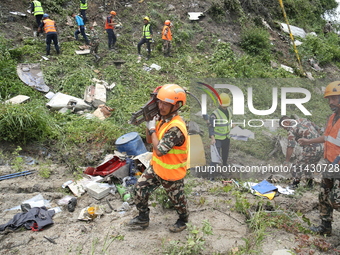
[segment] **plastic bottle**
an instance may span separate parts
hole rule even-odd
[[[131,197],[130,193],[127,192],[125,188],[120,185],[116,185],[118,192],[120,195],[123,201],[126,202],[131,199]]]

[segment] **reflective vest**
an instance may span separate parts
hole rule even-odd
[[[114,26],[113,25],[109,25],[109,23],[113,23],[113,18],[110,16],[109,15],[106,19],[105,25],[105,29],[114,29]]]
[[[165,40],[171,41],[172,39],[172,35],[171,31],[170,26],[166,26],[166,24],[163,28],[162,33],[162,39]],[[167,29],[167,33],[165,36],[165,32]]]
[[[57,32],[55,26],[55,22],[53,20],[49,19],[44,19],[46,20],[43,20],[44,25],[44,29],[45,33],[53,32]]]
[[[43,15],[44,13],[43,9],[40,2],[38,1],[33,1],[34,7],[34,16],[39,15]]]
[[[87,10],[88,8],[87,0],[86,0],[84,4],[83,4],[81,0],[80,1],[80,9],[83,10]]]
[[[333,120],[335,116],[335,112],[329,119],[324,135],[325,139],[324,150],[324,157],[332,163],[335,159],[340,153],[340,120],[337,121],[334,126],[332,126]]]
[[[175,146],[166,154],[158,157],[154,150],[151,163],[156,174],[163,179],[169,181],[174,181],[182,179],[185,177],[187,168],[188,148],[188,138],[186,126],[184,122],[181,117],[177,115],[178,116],[173,117],[171,121],[167,123],[161,121],[157,124],[156,129],[156,134],[159,140],[161,140],[165,132],[171,128],[176,126],[181,130],[185,137],[184,143],[180,146]]]
[[[227,117],[220,109],[216,109],[213,113],[216,117],[214,125],[214,133],[215,139],[222,140],[223,140],[228,137],[229,139],[229,134],[231,126],[230,127],[231,122],[231,118],[232,114],[230,109],[229,107],[227,108],[228,112],[228,119]]]
[[[148,25],[144,25],[143,28],[143,37],[147,39],[151,39],[150,26],[150,24],[146,24]]]

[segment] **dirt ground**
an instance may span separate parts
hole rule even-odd
[[[178,219],[174,209],[164,209],[154,200],[150,201],[150,226],[144,230],[131,230],[125,224],[138,213],[132,204],[128,210],[120,211],[123,202],[117,193],[115,195],[111,194],[101,200],[97,200],[86,193],[78,198],[78,203],[74,212],[69,212],[66,206],[60,206],[56,203],[66,195],[72,195],[69,190],[61,187],[63,183],[74,178],[65,167],[58,164],[50,165],[52,172],[50,178],[44,180],[37,172],[31,175],[0,181],[0,225],[12,219],[14,215],[21,212],[21,210],[5,210],[18,206],[24,201],[41,194],[45,200],[50,200],[50,208],[59,207],[63,210],[55,214],[53,218],[54,224],[37,232],[21,229],[14,231],[5,231],[0,233],[0,254],[34,254],[38,253],[47,254],[163,254],[169,246],[169,242],[178,240],[185,242],[188,230],[176,234],[169,232],[168,228]],[[247,216],[236,212],[235,198],[231,192],[212,192],[218,187],[224,187],[220,179],[212,181],[206,178],[186,177],[186,183],[193,187],[188,197],[190,216],[190,224],[201,227],[203,220],[209,220],[214,234],[206,237],[205,250],[202,254],[229,254],[239,246],[246,245],[245,240],[251,240],[252,232],[247,223]],[[336,220],[333,225],[333,236],[326,238],[309,235],[295,234],[276,228],[267,229],[262,245],[255,249],[261,254],[271,255],[274,251],[286,249],[293,251],[299,247],[303,247],[306,253],[297,254],[337,254],[334,249],[339,248],[340,224]],[[318,188],[293,197],[281,194],[272,200],[256,197],[250,193],[246,195],[250,202],[260,199],[265,203],[269,211],[274,209],[283,213],[301,213],[313,223],[319,224],[317,204]],[[83,207],[99,205],[105,214],[91,221],[82,221],[77,219]],[[300,244],[307,235],[310,240],[316,239],[323,240],[331,245],[333,252],[329,253],[322,253],[315,248]],[[1,175],[15,172],[11,167],[3,164],[0,168]],[[38,170],[40,165],[25,165],[25,170]],[[274,185],[287,186],[287,180],[276,177],[281,182]],[[45,159],[36,157],[35,161],[42,165]],[[249,156],[245,160],[253,163],[257,161]],[[253,216],[257,209],[252,208],[249,213]],[[339,218],[339,213],[335,212],[335,219]],[[45,237],[52,239],[55,243],[49,242]],[[232,152],[231,158],[239,157]],[[113,212],[109,207],[107,200],[113,208]],[[296,216],[296,219],[301,221],[301,217]],[[318,175],[315,180],[319,181]],[[39,155],[38,150],[35,155]],[[302,224],[307,227],[307,223]]]

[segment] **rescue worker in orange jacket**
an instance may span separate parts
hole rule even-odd
[[[179,232],[185,229],[188,218],[187,201],[184,192],[184,178],[186,175],[188,151],[188,136],[185,123],[178,114],[178,110],[186,103],[186,93],[184,89],[175,84],[166,84],[161,87],[157,93],[160,120],[156,124],[156,117],[152,120],[147,122],[147,141],[151,142],[153,149],[152,159],[149,166],[138,180],[135,190],[135,203],[140,215],[130,220],[129,225],[133,227],[135,226],[145,228],[149,226],[149,216],[148,199],[151,193],[162,184],[179,217],[175,224],[168,229],[172,232]]]
[[[114,16],[116,16],[116,12],[115,11],[111,11],[109,16],[106,19],[105,25],[105,29],[107,33],[108,37],[108,46],[109,50],[113,50],[117,39],[116,38],[116,34],[115,36],[114,30],[116,23],[114,23]]]
[[[162,32],[163,48],[163,52],[165,57],[172,57],[171,52],[171,48],[172,34],[171,29],[172,25],[170,20],[166,20],[164,23],[164,26]]]
[[[41,32],[43,29],[46,34],[46,54],[49,55],[50,55],[50,46],[52,41],[53,41],[57,54],[60,54],[60,51],[58,43],[57,29],[56,26],[55,21],[54,21],[50,19],[48,14],[43,14],[43,20],[41,24],[38,29],[38,32]]]
[[[313,139],[306,139],[302,138],[297,141],[302,145],[307,145],[315,143],[324,143],[324,157],[328,165],[327,171],[323,172],[323,177],[321,183],[321,189],[319,195],[319,203],[320,217],[322,221],[319,226],[315,226],[310,228],[313,232],[323,235],[331,235],[332,231],[333,209],[340,210],[340,167],[339,163],[340,157],[340,103],[340,81],[334,81],[327,86],[324,93],[324,97],[328,99],[328,102],[333,114],[329,117],[324,135]],[[314,172],[315,172],[315,169],[309,169]]]

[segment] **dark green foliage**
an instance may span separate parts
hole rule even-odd
[[[262,28],[258,27],[249,27],[251,28],[244,29],[242,32],[240,45],[247,53],[253,56],[261,56],[263,60],[268,61],[269,61],[270,57],[270,54],[272,46],[270,43],[269,36],[270,36],[268,31]]]
[[[36,101],[25,104],[19,105],[4,104],[0,105],[0,132],[2,135],[2,139],[7,141],[14,142],[19,142],[24,144],[30,141],[42,141],[48,138],[54,138],[58,135],[59,131],[59,127],[53,117],[50,116],[45,106]]]

